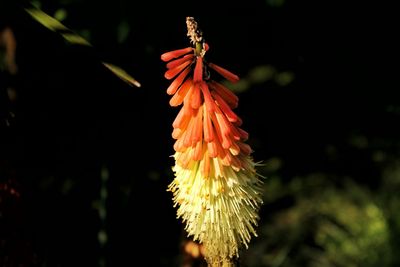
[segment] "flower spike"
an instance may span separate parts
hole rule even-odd
[[[258,211],[262,203],[261,192],[261,180],[255,169],[257,165],[250,155],[252,151],[251,147],[244,142],[248,139],[248,133],[239,127],[243,122],[233,111],[238,105],[238,97],[225,86],[211,79],[209,69],[213,70],[231,82],[237,82],[239,77],[226,69],[212,63],[208,63],[204,57],[209,48],[197,23],[192,17],[187,17],[186,22],[190,41],[193,46],[162,54],[161,59],[167,63],[166,79],[174,79],[166,93],[172,96],[169,104],[174,107],[184,104],[173,123],[172,137],[177,140],[174,145],[175,154],[174,179],[167,189],[173,193],[174,205],[177,209],[177,216],[183,220],[187,234],[204,245],[207,263],[211,266],[223,266],[239,257],[239,251],[242,246],[247,248],[252,235],[257,236],[255,229],[259,220]]]

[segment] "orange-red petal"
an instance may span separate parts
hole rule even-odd
[[[247,132],[240,128],[237,128],[238,131],[240,135],[240,138],[244,141],[248,139],[249,135]]]
[[[215,103],[210,93],[209,88],[206,82],[202,82],[200,85],[200,87],[202,91],[204,98],[205,104],[208,112],[213,112],[214,110]]]
[[[179,89],[170,100],[169,103],[172,107],[178,106],[181,104],[190,90],[192,86],[192,82],[191,79],[189,79],[185,81]]]
[[[224,159],[225,155],[227,152],[222,146],[222,144],[218,142],[216,142],[218,154],[218,157],[222,159],[223,157]]]
[[[181,167],[183,168],[187,168],[189,163],[191,159],[191,155],[188,153],[182,153],[178,161],[179,162]]]
[[[198,161],[202,159],[203,157],[203,145],[201,141],[197,142],[195,147],[193,156],[193,160]]]
[[[191,146],[191,143],[193,128],[194,119],[192,118],[191,118],[184,135],[182,138],[185,140],[183,140],[183,144],[186,148],[187,147]]]
[[[214,81],[211,82],[212,87],[226,102],[231,108],[236,108],[238,105],[238,97],[230,90],[221,84]]]
[[[178,139],[180,136],[181,138],[181,136],[183,132],[183,130],[179,128],[174,128],[172,134],[173,139]]]
[[[205,178],[208,178],[209,177],[210,169],[210,158],[207,154],[207,153],[206,151],[204,158],[204,159],[201,163],[203,164],[201,170],[202,173]]]
[[[179,57],[193,51],[193,49],[192,47],[188,47],[186,48],[180,49],[168,52],[165,53],[161,55],[161,60],[166,61],[164,62],[171,60],[171,59]]]
[[[226,136],[230,136],[231,135],[233,126],[229,122],[226,117],[217,106],[216,109],[215,115],[221,130],[222,134]]]
[[[165,78],[169,80],[170,79],[174,78],[177,75],[183,70],[192,62],[189,61],[187,61],[172,69],[167,70],[164,75]]]
[[[173,60],[173,61],[170,62],[165,66],[169,69],[175,68],[176,67],[187,61],[192,61],[193,57],[194,59],[194,54],[188,54],[181,58]]]
[[[229,149],[230,153],[235,156],[239,155],[240,151],[240,149],[237,143],[236,142],[232,142],[232,146]]]
[[[215,113],[211,113],[211,116],[215,130],[216,136],[217,136],[219,141],[224,149],[229,149],[232,143],[231,139],[226,135],[224,134],[222,134],[221,127]]]
[[[231,166],[234,170],[238,172],[238,170],[239,172],[242,166],[240,161],[237,157],[233,156],[232,155],[231,162]],[[227,154],[229,154],[228,152]]]
[[[230,153],[226,153],[225,157],[222,158],[221,161],[224,166],[230,166],[232,162],[232,155]]]
[[[237,143],[239,147],[241,152],[246,155],[248,155],[252,153],[252,150],[250,146],[249,145],[242,142],[239,142]]]
[[[210,116],[207,110],[203,107],[204,118],[203,121],[204,139],[206,142],[210,142],[214,140],[214,131],[213,126],[211,121]]]
[[[201,95],[200,91],[199,84],[195,82],[193,88],[192,87],[192,92],[190,102],[192,108],[194,109],[198,109],[202,103]]]
[[[179,75],[170,85],[167,89],[167,94],[171,95],[175,94],[177,90],[184,80],[190,71],[190,68],[187,68],[183,70]]]
[[[179,112],[172,125],[173,125],[173,128],[181,128],[181,129],[186,125],[188,124],[190,117],[185,114],[184,108],[181,108],[181,110]]]
[[[184,111],[187,116],[192,117],[194,114],[195,110],[191,108],[189,104],[188,103],[190,102],[184,104]],[[185,100],[189,98],[187,97],[186,97]]]
[[[195,116],[193,119],[193,126],[192,124],[193,129],[191,139],[192,144],[194,144],[202,140],[202,118],[203,114],[202,107],[200,107],[196,112]]]
[[[234,83],[238,81],[239,81],[239,77],[231,72],[215,64],[211,63],[209,63],[208,66],[213,69],[218,73],[228,80]]]
[[[203,80],[203,58],[197,55],[196,62],[194,70],[194,75],[193,79],[195,83]]]
[[[210,157],[214,158],[218,156],[218,149],[216,144],[215,141],[211,141],[213,142],[209,142],[207,145],[208,152]]]
[[[239,117],[237,117],[237,121],[233,123],[235,124],[233,125],[240,126],[241,126],[243,122],[241,118]]]
[[[178,139],[177,139],[173,146],[175,151],[178,152],[183,152],[185,149],[185,147],[184,147],[182,138]]]
[[[214,98],[219,106],[221,110],[225,115],[230,122],[235,122],[238,120],[238,116],[233,112],[229,106],[224,100],[221,96],[214,91],[211,93]]]

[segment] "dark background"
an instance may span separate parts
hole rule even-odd
[[[260,212],[259,235],[241,257],[243,266],[399,266],[400,200],[399,127],[400,107],[398,74],[396,70],[395,18],[384,4],[274,0],[233,2],[227,1],[176,2],[164,1],[81,1],[75,0],[39,1],[33,2],[49,15],[65,12],[62,23],[91,42],[93,47],[70,44],[57,33],[49,30],[30,17],[24,10],[31,3],[6,0],[0,0],[0,31],[8,27],[14,32],[17,43],[16,63],[19,71],[12,76],[4,65],[0,75],[0,266],[183,266],[181,246],[185,239],[181,222],[176,219],[170,192],[165,191],[172,178],[172,122],[178,110],[168,107],[169,96],[164,92],[170,83],[163,76],[165,65],[160,59],[161,53],[187,46],[185,16],[195,16],[211,48],[207,55],[208,60],[232,70],[242,78],[242,82],[231,86],[241,99],[237,111],[250,135],[249,144],[254,148],[253,158],[264,163],[258,170],[265,177],[265,203]],[[142,84],[141,88],[131,87],[119,79],[101,65],[104,60],[122,67]],[[16,93],[17,99],[10,99],[9,88]]]

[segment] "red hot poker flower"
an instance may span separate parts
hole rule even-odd
[[[261,181],[255,170],[255,164],[250,155],[252,151],[249,145],[244,142],[248,139],[248,133],[240,128],[242,121],[232,110],[238,106],[238,97],[222,84],[211,79],[209,71],[211,69],[231,82],[237,82],[239,77],[226,69],[215,64],[207,62],[204,57],[209,47],[204,41],[202,34],[193,18],[187,17],[188,34],[194,47],[189,47],[161,54],[161,60],[168,62],[165,79],[175,79],[168,88],[167,93],[172,96],[170,103],[172,107],[183,105],[173,124],[173,130],[172,137],[177,140],[174,145],[175,155],[175,165],[173,169],[175,173],[175,179],[169,186],[169,190],[173,192],[175,205],[178,206],[177,215],[182,218],[186,225],[185,229],[194,239],[204,243],[207,261],[212,265],[228,261],[237,256],[239,249],[243,244],[247,247],[252,235],[256,235],[255,229],[258,219],[258,211],[261,204]]]

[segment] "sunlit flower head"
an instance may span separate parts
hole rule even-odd
[[[204,244],[207,262],[217,264],[239,256],[239,250],[242,245],[247,247],[252,235],[256,235],[255,227],[257,226],[259,208],[262,202],[261,195],[261,181],[255,170],[256,165],[250,156],[252,149],[245,142],[248,138],[248,133],[240,128],[242,121],[232,110],[238,106],[238,97],[224,85],[212,79],[216,73],[232,82],[237,82],[239,77],[226,69],[217,65],[206,61],[205,55],[209,48],[194,18],[188,17],[186,22],[190,39],[193,46],[161,54],[161,59],[167,63],[166,67],[165,78],[170,80],[174,79],[167,89],[167,94],[172,95],[169,104],[174,107],[182,106],[173,124],[172,138],[176,139],[174,146],[174,153],[175,164],[173,168],[175,178],[168,188],[174,195],[173,199],[177,210],[177,216],[185,221],[185,229],[194,239]]]

